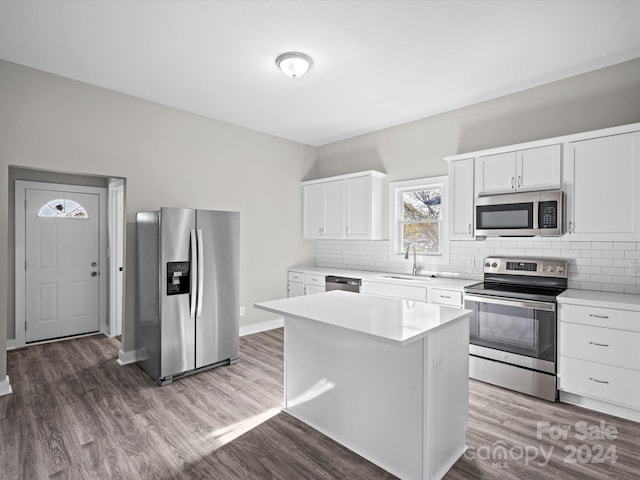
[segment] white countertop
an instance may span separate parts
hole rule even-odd
[[[418,275],[415,280],[411,279],[409,280],[382,278],[385,276],[399,276],[410,277],[410,275],[384,272],[339,269],[328,267],[303,267],[291,267],[287,270],[305,273],[328,275],[334,275],[360,279],[367,281],[426,287],[432,287],[456,290],[461,291],[467,286],[480,282],[482,280],[461,279],[442,277],[431,277]]]
[[[471,311],[421,302],[339,291],[332,291],[317,294],[256,303],[254,307],[293,318],[305,319],[340,327],[374,337],[385,342],[400,345],[406,345],[426,336],[452,322],[470,316]]]
[[[640,295],[609,292],[605,292],[585,290],[568,289],[558,296],[557,300],[559,304],[571,304],[600,307],[609,308],[617,308],[636,311],[640,311]]]

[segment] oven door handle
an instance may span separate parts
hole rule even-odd
[[[555,303],[542,302],[519,299],[508,299],[503,297],[484,295],[479,295],[465,294],[464,301],[469,300],[481,303],[487,303],[500,305],[517,307],[537,310],[552,311],[556,311],[556,307]]]

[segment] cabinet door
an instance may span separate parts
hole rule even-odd
[[[516,190],[523,191],[531,191],[549,189],[560,189],[561,185],[561,145],[551,145],[543,147],[529,149],[517,152],[516,179]]]
[[[500,154],[478,157],[478,166],[476,187],[479,195],[498,193],[514,192],[516,183],[516,152],[509,152]]]
[[[451,240],[468,240],[474,238],[473,217],[474,219],[474,158],[462,160],[449,163],[450,191],[450,205],[451,219],[450,223],[451,227],[450,236]]]
[[[325,286],[322,286],[310,284],[305,284],[304,290],[304,294],[307,295],[315,294],[317,293],[321,293],[325,291]]]
[[[304,284],[300,282],[290,282],[292,281],[288,282],[288,297],[293,297],[300,296],[304,295]]]
[[[324,186],[325,216],[324,230],[322,232],[322,238],[343,238],[345,229],[345,180],[337,180],[321,184]]]
[[[640,237],[640,192],[636,189],[640,182],[640,131],[571,143],[568,147],[567,170],[567,233],[574,238],[597,240],[635,240]]]
[[[370,237],[371,227],[371,189],[370,176],[364,176],[360,177],[347,179],[347,226],[345,231],[347,238],[361,238],[365,239]]]
[[[322,231],[324,227],[325,205],[324,195],[325,190],[323,184],[312,184],[303,186],[303,237],[306,239],[312,239],[321,238]]]

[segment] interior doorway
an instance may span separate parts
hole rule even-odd
[[[121,335],[123,327],[125,232],[125,179],[68,174],[10,167],[10,196],[15,203],[11,209],[10,227],[15,259],[14,266],[14,306],[14,325],[9,325],[7,348],[17,348],[36,342],[97,331],[110,336]],[[98,238],[97,253],[91,248],[91,218],[97,221]],[[70,185],[29,180],[41,177],[64,181],[69,179]],[[77,271],[55,274],[54,269],[64,266],[65,262]],[[75,213],[76,217],[62,217],[67,209]],[[29,240],[27,216],[33,224]],[[96,208],[91,199],[97,199],[97,214],[90,213]],[[39,268],[29,271],[29,263]],[[59,325],[46,332],[46,327],[53,327],[57,321]],[[43,327],[45,331],[37,334],[38,327]],[[27,196],[35,196],[31,201],[27,201]],[[49,273],[49,278],[38,278]],[[71,200],[68,204],[58,200]],[[63,247],[75,243],[75,247]],[[33,272],[34,279],[27,278]],[[72,319],[60,323],[63,318]]]

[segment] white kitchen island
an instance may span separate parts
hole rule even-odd
[[[403,479],[440,479],[465,451],[465,439],[468,417],[468,356],[470,311],[420,302],[337,291],[257,303],[254,307],[284,315],[285,411],[391,473]]]

